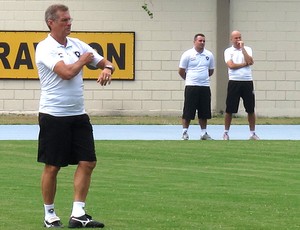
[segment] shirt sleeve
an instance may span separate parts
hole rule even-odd
[[[90,52],[92,52],[94,56],[94,58],[92,62],[89,64],[91,65],[95,67],[96,67],[99,62],[105,58],[102,56],[94,49],[89,45],[79,40],[79,41],[81,44],[83,51],[83,53]]]
[[[224,58],[226,64],[230,59],[231,61],[232,57],[231,48],[227,48],[224,52]]]
[[[209,68],[210,70],[215,68],[215,62],[213,54],[211,52],[210,58],[211,60],[210,61]]]
[[[179,68],[186,69],[187,69],[188,65],[188,62],[189,58],[187,54],[187,52],[184,52],[181,57],[179,64]]]
[[[246,46],[245,49],[248,54],[248,55],[252,57],[252,49],[250,47]]]
[[[51,49],[43,43],[40,43],[37,47],[35,56],[37,65],[41,64],[45,66],[49,69],[53,70],[57,62],[58,62],[61,60],[62,60],[60,56],[57,52],[58,51],[54,50]]]

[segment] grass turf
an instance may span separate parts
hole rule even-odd
[[[299,141],[141,141],[96,141],[96,148],[98,156],[98,165],[94,172],[86,208],[88,213],[98,220],[103,220],[106,225],[105,229],[192,229],[254,229],[274,230],[295,229],[300,228],[300,168]],[[37,141],[0,141],[1,191],[1,204],[0,229],[42,229],[43,213],[43,205],[40,189],[40,177],[43,165],[36,162]],[[74,165],[61,170],[58,179],[58,189],[56,199],[56,211],[66,226],[71,212]]]
[[[116,116],[90,116],[92,124],[97,125],[181,125],[181,118],[178,116]],[[38,119],[37,115],[11,114],[7,115],[3,114],[0,114],[0,125],[15,125],[20,124],[25,125],[34,124],[38,124]],[[257,125],[300,125],[300,117],[259,117],[255,120]],[[208,125],[220,125],[224,124],[224,115],[218,115],[213,117],[208,121]],[[234,116],[232,123],[234,125],[247,125],[248,123],[247,118],[245,117]],[[191,121],[191,124],[198,124],[197,119]]]

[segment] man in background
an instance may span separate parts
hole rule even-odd
[[[228,67],[228,74],[229,78],[227,90],[225,121],[225,128],[223,136],[223,140],[229,140],[229,131],[232,119],[232,114],[238,112],[240,98],[242,98],[245,109],[248,115],[248,120],[250,132],[250,140],[259,140],[259,138],[255,132],[255,126],[256,118],[254,109],[255,107],[255,103],[254,86],[253,82],[251,66],[254,62],[252,56],[252,49],[244,44],[242,40],[241,33],[238,31],[233,31],[231,34],[231,38],[232,46],[228,48],[224,51],[224,58],[226,63]]]
[[[195,120],[196,110],[198,114],[198,120],[201,130],[200,140],[213,140],[207,132],[207,120],[211,118],[211,100],[210,81],[210,77],[213,73],[215,68],[214,57],[212,53],[209,50],[205,49],[205,35],[199,33],[194,36],[194,47],[188,50],[183,53],[180,60],[178,73],[185,82],[184,100],[184,104],[182,118],[182,124],[183,128],[182,135],[182,140],[189,140],[188,130],[191,120]]]

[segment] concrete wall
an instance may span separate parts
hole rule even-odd
[[[300,65],[300,45],[299,41],[300,27],[300,16],[298,12],[300,1],[256,0],[191,0],[184,1],[174,0],[125,0],[87,0],[83,1],[73,0],[60,1],[69,6],[71,15],[74,19],[72,29],[76,31],[132,31],[136,32],[135,75],[135,81],[113,81],[109,87],[101,87],[91,80],[85,80],[85,102],[88,113],[103,115],[165,115],[180,116],[182,108],[184,83],[177,73],[179,60],[182,53],[193,46],[193,35],[199,32],[206,34],[206,48],[213,52],[217,61],[216,71],[212,78],[212,107],[215,112],[224,111],[225,105],[226,85],[227,81],[226,68],[223,62],[223,51],[229,44],[229,34],[231,30],[237,29],[241,31],[246,44],[253,48],[255,63],[253,67],[257,100],[257,113],[261,116],[299,116],[300,94],[300,83],[298,76]],[[0,1],[0,30],[27,30],[48,31],[43,19],[45,8],[57,1],[40,1],[20,0]],[[0,113],[37,113],[39,97],[39,80],[0,80]],[[149,8],[153,13],[155,18],[150,18],[142,8],[145,1]],[[242,107],[239,114],[243,114]]]
[[[253,66],[256,92],[257,106],[257,114],[263,116],[300,116],[300,47],[299,36],[300,38],[300,13],[299,15],[300,4],[300,0],[290,0],[286,1],[278,0],[231,0],[230,9],[230,30],[237,29],[242,30],[242,35],[245,42],[253,48],[255,64]]]

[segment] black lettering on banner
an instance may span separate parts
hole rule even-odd
[[[34,32],[33,37],[25,35],[23,37],[24,31],[16,31],[22,36],[15,36],[15,32],[0,32],[1,36],[0,42],[0,79],[5,78],[21,79],[25,78],[32,79],[37,79],[35,68],[34,61],[35,50],[39,43],[35,40],[40,40],[45,37],[46,33]],[[131,44],[127,46],[127,39],[120,39],[119,41],[111,40],[109,44],[106,39],[104,40],[101,32],[101,39],[99,40],[95,37],[91,37],[90,39],[94,38],[89,45],[98,53],[113,63],[117,70],[123,71],[120,74],[125,70],[124,74],[127,76],[134,66],[133,62],[131,66],[125,66],[132,62],[131,55],[135,55],[133,51],[131,54]],[[90,70],[98,69],[88,64],[87,68]],[[131,79],[131,77],[123,76],[119,79]],[[11,43],[11,39],[15,39],[17,43]],[[25,70],[25,75],[17,70],[19,70]],[[111,35],[111,33],[104,33],[104,39],[107,34]],[[74,54],[78,56],[78,52]],[[116,75],[116,79],[120,77]],[[130,53],[125,53],[129,50]],[[115,73],[119,75],[118,71]],[[28,33],[32,35],[32,32]],[[6,69],[8,73],[5,72]]]
[[[93,42],[95,43],[90,43],[89,45],[94,49],[98,52],[97,53],[101,55],[102,57],[103,55],[103,50],[100,44]],[[95,67],[91,65],[87,65],[87,68],[91,70],[95,70],[98,68],[95,68]]]
[[[98,54],[101,54],[99,55],[103,56],[103,50],[100,44],[94,42],[89,44],[92,48],[96,50]]]
[[[33,65],[30,54],[27,43],[20,43],[20,44],[17,55],[16,60],[14,65],[14,69],[19,69],[21,65],[26,65],[28,69],[33,69]],[[24,53],[24,59],[22,59],[23,55]]]
[[[10,48],[8,43],[1,42],[0,45],[0,59],[4,67],[4,69],[11,69],[9,62],[7,58],[7,56],[8,56],[10,52]],[[1,51],[2,49],[2,53]]]
[[[117,65],[120,70],[125,70],[125,57],[126,47],[124,43],[121,43],[119,48],[120,52],[119,54],[114,45],[115,44],[109,43],[107,45],[107,60]],[[101,55],[101,56],[105,56],[103,54],[103,50],[100,44],[96,43],[90,43],[89,45],[94,49],[98,52],[97,53]],[[90,65],[87,65],[88,68],[92,70],[94,70],[98,68],[96,68]]]
[[[120,52],[119,56],[114,46],[114,44],[110,43],[108,43],[107,48],[107,59],[112,62],[113,62],[113,58],[117,64],[119,69],[122,70],[126,69],[125,68],[125,44],[123,43],[121,43],[119,49],[120,47]]]

